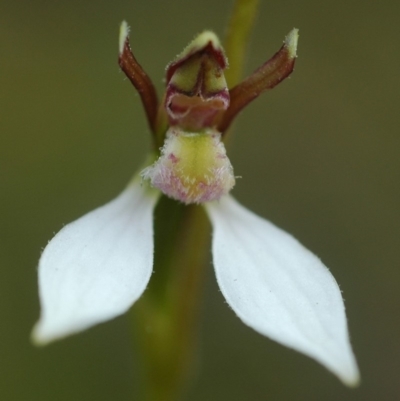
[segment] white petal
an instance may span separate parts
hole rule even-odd
[[[217,203],[205,204],[214,228],[213,245],[213,257],[217,278],[220,288],[228,303],[243,322],[265,336],[314,358],[334,373],[347,385],[357,385],[359,378],[358,368],[349,341],[344,306],[339,287],[331,274],[318,258],[305,248],[292,236],[244,208],[231,197],[224,197]]]
[[[153,259],[153,210],[158,197],[154,190],[142,187],[138,180],[128,186],[126,190],[111,202],[89,213],[64,227],[49,243],[42,254],[39,264],[39,287],[41,306],[41,317],[33,332],[33,340],[37,343],[42,344],[80,331],[124,313],[140,296],[146,288],[152,271]]]

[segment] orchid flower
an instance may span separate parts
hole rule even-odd
[[[208,31],[201,33],[189,45],[166,69],[166,92],[160,107],[152,84],[131,53],[128,37],[128,25],[124,22],[121,27],[119,46],[119,64],[138,90],[145,108],[150,127],[155,134],[155,151],[148,165],[137,174],[122,193],[112,201],[65,226],[49,243],[42,253],[39,264],[39,283],[41,316],[33,331],[34,341],[44,344],[81,331],[125,313],[145,291],[153,270],[153,212],[159,198],[164,195],[184,204],[200,204],[204,207],[213,227],[212,250],[214,266],[219,287],[228,304],[243,322],[264,336],[313,358],[339,377],[347,385],[356,385],[359,379],[358,368],[350,345],[344,306],[340,290],[333,276],[320,260],[289,234],[243,207],[229,194],[235,183],[235,176],[223,142],[228,128],[234,117],[252,100],[266,90],[275,86],[292,72],[296,57],[298,32],[295,28],[287,36],[281,49],[267,62],[240,84],[229,90],[223,73],[228,63],[216,34]]]

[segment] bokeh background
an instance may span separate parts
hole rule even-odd
[[[399,289],[400,211],[399,60],[398,2],[387,0],[377,2],[334,0],[262,0],[246,66],[248,74],[279,49],[285,35],[293,26],[300,28],[299,56],[293,77],[252,104],[238,119],[228,153],[238,175],[242,176],[233,192],[240,202],[290,232],[324,260],[340,284],[345,298],[352,341],[362,374],[362,386],[353,390],[345,388],[337,379],[312,360],[265,339],[242,324],[224,302],[216,284],[211,264],[208,268],[202,315],[201,346],[196,379],[187,396],[187,400],[307,400],[400,400],[400,302]],[[39,313],[35,267],[42,248],[60,227],[116,196],[142,162],[151,140],[138,96],[116,66],[119,22],[125,18],[131,25],[131,43],[137,57],[162,92],[164,67],[197,32],[209,27],[222,36],[232,1],[199,0],[143,1],[2,1],[0,5],[0,399],[5,401],[136,400],[140,378],[135,349],[132,345],[129,317],[124,316],[41,350],[30,345],[29,333]]]

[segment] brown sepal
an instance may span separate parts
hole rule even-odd
[[[154,86],[151,80],[139,63],[138,63],[131,50],[128,36],[126,36],[121,53],[120,51],[118,62],[120,67],[139,93],[143,104],[149,125],[153,133],[156,133],[156,129],[158,109],[158,97]]]
[[[243,81],[234,87],[229,91],[230,95],[230,104],[227,110],[221,114],[218,129],[222,134],[227,130],[233,120],[243,108],[265,91],[274,87],[291,74],[294,68],[295,59],[285,43],[277,53],[270,59]]]

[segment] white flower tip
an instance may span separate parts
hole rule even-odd
[[[358,372],[350,378],[343,379],[342,382],[347,386],[351,388],[356,388],[360,386],[360,382],[361,382],[359,373]]]
[[[352,357],[351,363],[348,365],[347,369],[343,369],[343,371],[339,373],[339,371],[337,374],[339,378],[342,382],[345,385],[349,387],[354,388],[358,387],[360,384],[360,375],[358,367],[356,362],[353,356]]]
[[[299,35],[299,30],[295,28],[293,28],[286,37],[284,42],[286,47],[288,51],[289,58],[292,59],[296,57],[297,57],[297,47]]]
[[[53,326],[47,322],[41,318],[34,326],[31,333],[30,339],[32,343],[36,346],[40,347],[45,346],[55,341],[60,340],[66,337],[77,333],[83,329],[73,327]]]
[[[122,54],[123,52],[124,46],[129,34],[129,27],[126,21],[123,21],[121,24],[120,28],[119,39],[119,53]]]
[[[44,333],[42,329],[43,326],[41,321],[40,321],[35,324],[31,333],[31,338],[30,336],[31,341],[34,345],[39,347],[44,346],[55,340],[55,338]]]
[[[327,347],[322,354],[314,355],[315,359],[323,365],[335,375],[345,385],[352,388],[359,386],[360,382],[360,374],[355,356],[353,352],[347,334],[346,338],[342,338],[342,340],[336,339],[335,344],[333,343],[329,346],[329,340],[326,341]]]

